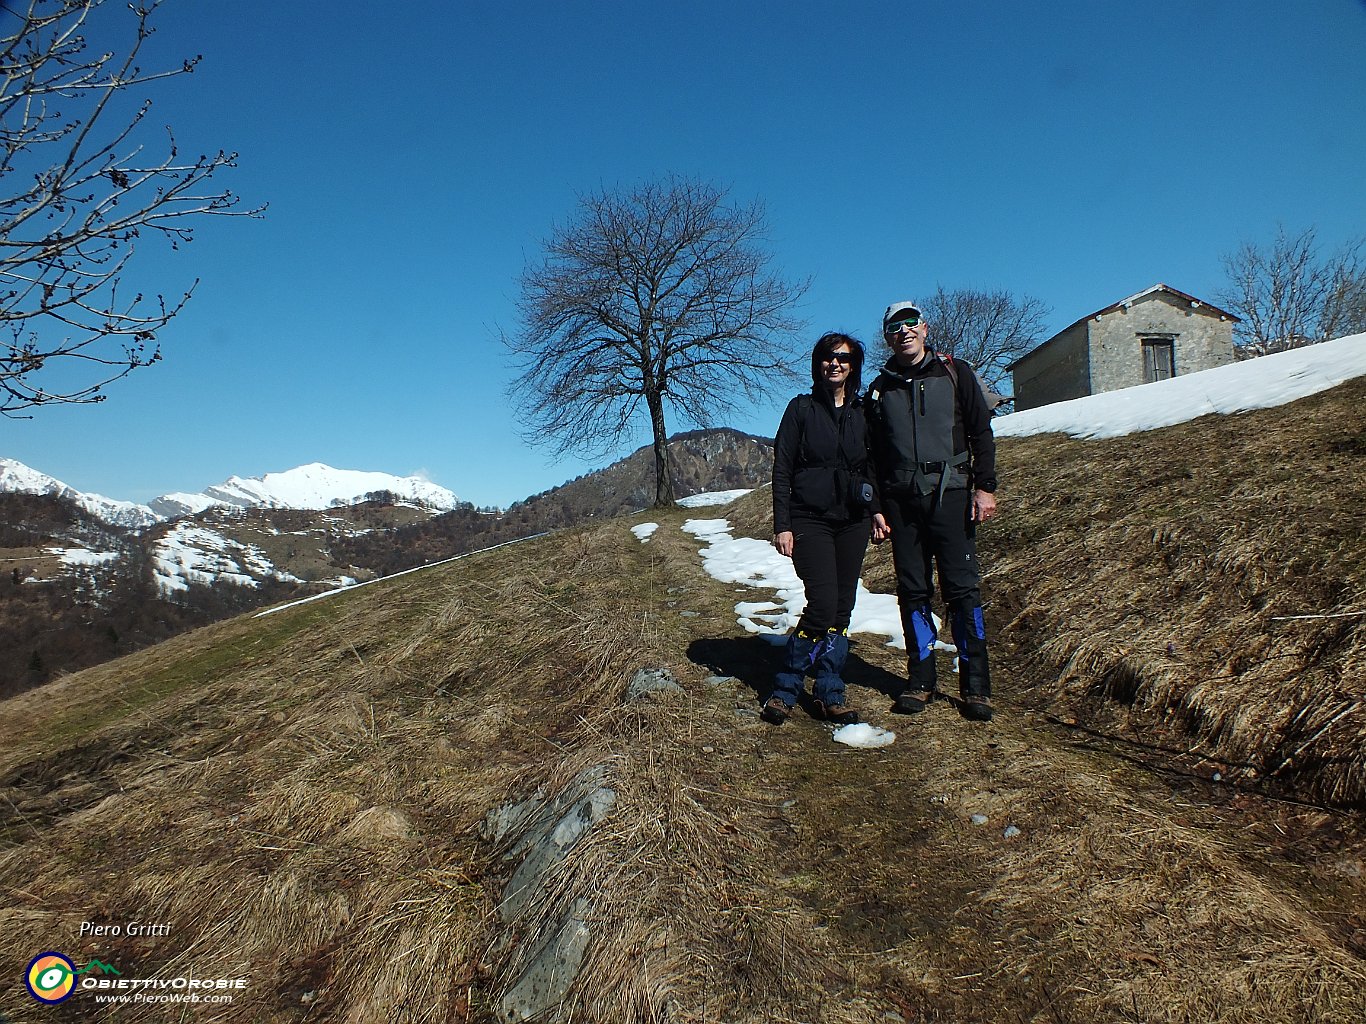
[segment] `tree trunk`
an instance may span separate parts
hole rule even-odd
[[[673,507],[675,501],[667,448],[667,436],[664,417],[662,397],[658,392],[651,390],[646,396],[652,425],[655,457],[656,487],[655,507]]]

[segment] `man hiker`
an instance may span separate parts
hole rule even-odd
[[[972,366],[929,348],[927,324],[915,302],[897,302],[888,307],[883,318],[883,335],[893,354],[868,391],[866,410],[871,459],[879,486],[882,514],[874,517],[874,540],[891,537],[897,580],[897,596],[908,652],[908,683],[893,709],[901,713],[919,713],[932,701],[937,689],[934,649],[936,632],[931,611],[933,569],[937,563],[940,591],[949,614],[958,660],[962,715],[974,721],[990,721],[993,713],[985,627],[979,588],[980,578],[975,548],[975,527],[996,515],[995,445],[988,400]]]

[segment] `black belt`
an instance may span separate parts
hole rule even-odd
[[[969,462],[969,453],[962,453],[950,461],[935,463],[920,463],[921,471],[927,475],[936,472],[940,474],[938,487],[935,495],[934,504],[937,507],[943,498],[952,469],[965,465]]]
[[[914,464],[919,471],[926,475],[941,473],[947,469],[955,469],[968,464],[970,457],[967,453],[946,461]]]

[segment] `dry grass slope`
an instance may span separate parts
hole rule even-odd
[[[1140,712],[1137,722],[1166,718],[1174,735],[1245,781],[1265,777],[1311,800],[1366,809],[1366,382],[1361,380],[1283,407],[1233,416],[1211,416],[1172,428],[1107,441],[1081,442],[1050,436],[1009,441],[1002,450],[1007,512],[986,542],[996,627],[1015,652],[1034,701],[1087,720],[1097,713],[1098,698]]]
[[[1286,454],[1285,415],[1195,424],[1165,456],[1157,436],[1088,446],[1053,438],[1003,446],[1009,517],[986,543],[1005,712],[990,726],[969,725],[938,705],[912,723],[885,714],[902,653],[860,639],[851,694],[874,721],[899,730],[893,747],[850,752],[803,715],[777,731],[757,721],[754,698],[772,671],[772,649],[735,626],[733,589],[705,578],[678,511],[642,546],[619,519],[500,549],[267,617],[226,621],[0,704],[0,926],[10,976],[45,948],[163,978],[184,970],[251,979],[247,992],[225,1007],[96,1006],[85,993],[48,1010],[12,988],[0,994],[10,1020],[492,1022],[526,962],[527,940],[582,911],[591,950],[556,1019],[607,1023],[952,1021],[1357,1022],[1366,1014],[1366,846],[1358,815],[1257,799],[1247,791],[1161,775],[1025,710],[1034,705],[1138,738],[1173,720],[1192,743],[1216,746],[1309,795],[1358,799],[1360,717],[1328,711],[1359,690],[1359,626],[1275,625],[1270,616],[1342,608],[1360,592],[1360,532],[1328,509],[1352,483],[1326,480],[1332,445],[1359,435],[1360,390],[1323,403],[1356,426]],[[557,794],[599,766],[617,799],[509,922],[497,910],[515,862],[489,832],[490,813],[536,793]],[[1304,704],[1280,717],[1271,747],[1254,742],[1270,714],[1231,705],[1270,685]],[[169,937],[77,939],[82,920],[170,922]],[[684,690],[626,702],[625,684],[641,666],[672,669]],[[1292,501],[1327,516],[1293,545],[1267,522]],[[766,538],[765,492],[721,513]],[[1247,468],[1240,505],[1214,465],[1231,449]],[[1133,694],[1105,670],[1122,656],[1134,670]],[[1276,659],[1247,638],[1254,626],[1277,641]],[[1120,499],[1103,488],[1148,473]],[[1296,715],[1319,724],[1289,741]],[[1293,686],[1281,663],[1313,677]],[[869,576],[888,581],[882,552]],[[1267,474],[1266,501],[1249,483]]]
[[[654,611],[665,588],[621,524],[534,542],[260,620],[240,619],[197,632],[8,702],[3,727],[6,848],[0,872],[18,900],[0,913],[0,942],[16,964],[53,945],[167,975],[191,967],[255,979],[251,993],[211,1020],[485,1020],[495,1012],[500,985],[517,973],[493,913],[509,868],[484,839],[486,815],[508,798],[560,787],[588,764],[605,763],[620,798],[608,823],[575,848],[547,898],[528,908],[512,930],[533,931],[581,897],[593,900],[594,955],[572,1000],[582,1020],[662,1020],[670,1007],[767,998],[791,981],[777,970],[743,969],[744,989],[733,992],[736,962],[791,955],[795,979],[812,975],[811,943],[749,905],[749,883],[728,863],[746,828],[746,808],[723,796],[699,749],[677,742],[694,729],[690,705],[622,704],[623,681],[641,665],[663,665],[695,680],[683,635],[667,635]],[[167,939],[74,941],[81,920],[174,922]],[[119,1020],[161,1020],[164,1009],[123,1008]]]

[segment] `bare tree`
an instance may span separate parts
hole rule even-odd
[[[192,239],[191,221],[203,214],[255,215],[261,210],[239,210],[235,195],[206,186],[216,171],[235,165],[235,153],[183,158],[168,127],[159,140],[146,123],[150,100],[132,108],[120,100],[130,89],[193,72],[199,56],[160,72],[139,67],[139,52],[154,30],[149,22],[162,0],[135,0],[125,6],[100,0],[22,0],[0,5],[0,225],[0,413],[9,416],[45,404],[102,402],[104,386],[162,358],[155,334],[183,308],[195,285],[177,297],[146,296],[124,281],[138,242],[148,235],[161,236],[175,249]],[[101,39],[93,50],[86,34]],[[123,30],[122,44],[110,46]],[[146,152],[155,143],[159,156]]]
[[[655,451],[656,506],[672,505],[674,497],[667,455],[666,402],[692,423],[704,427],[761,396],[766,385],[794,379],[785,339],[802,325],[788,313],[808,284],[788,282],[769,271],[770,258],[761,247],[766,222],[761,204],[728,206],[725,189],[691,179],[668,177],[624,190],[583,195],[571,223],[553,230],[542,261],[530,264],[522,274],[518,331],[502,336],[522,371],[509,387],[531,442],[553,446],[559,455],[569,451],[607,453],[633,431],[642,412],[647,416]]]
[[[985,387],[1007,395],[1012,388],[1008,366],[1032,348],[1041,339],[1050,310],[1041,300],[1028,296],[1016,297],[1006,290],[958,289],[948,291],[938,285],[934,294],[921,305],[930,328],[931,346],[972,363]]]
[[[1281,226],[1269,249],[1249,242],[1221,258],[1230,284],[1216,297],[1219,304],[1242,319],[1233,326],[1240,356],[1256,356],[1304,346],[1366,330],[1366,267],[1362,260],[1363,238],[1349,243],[1327,257],[1322,254],[1312,227],[1292,237]]]
[[[1325,300],[1318,324],[1321,339],[1326,340],[1366,332],[1366,269],[1361,250],[1366,244],[1366,239],[1360,239],[1343,247],[1330,262],[1331,274]]]

